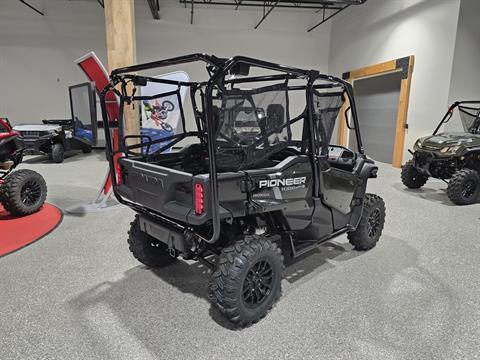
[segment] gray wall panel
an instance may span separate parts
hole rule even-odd
[[[356,97],[356,101],[362,138],[366,154],[376,160],[387,163],[391,163],[393,153],[401,80],[401,72],[354,81],[354,92]],[[349,146],[355,148],[356,141],[354,133],[350,131],[349,138]]]

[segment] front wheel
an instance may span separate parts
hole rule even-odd
[[[171,125],[165,122],[162,122],[161,125],[162,129],[168,132],[174,131],[173,130],[173,129]]]
[[[480,192],[480,179],[479,175],[475,170],[471,169],[463,169],[456,172],[452,177],[449,182],[447,189],[447,194],[450,200],[454,203],[458,205],[467,205],[476,202],[479,196]]]
[[[210,286],[210,300],[222,313],[229,321],[243,327],[247,326],[258,321],[266,315],[281,295],[281,282],[284,265],[281,250],[265,236],[247,236],[232,245],[223,249],[220,256],[218,266],[212,275]]]
[[[64,148],[62,144],[60,143],[54,143],[52,146],[52,151],[51,156],[52,160],[56,163],[62,163],[64,159]]]
[[[47,194],[47,188],[46,183],[42,176],[33,170],[21,169],[13,172],[6,177],[5,181],[2,185],[1,201],[5,209],[13,216],[25,216],[37,212],[44,204]]]
[[[176,259],[171,256],[168,251],[168,246],[164,243],[158,240],[141,230],[138,214],[131,224],[131,227],[128,233],[128,240],[129,248],[135,258],[140,262],[152,268],[165,266],[175,262]]]
[[[401,179],[403,184],[407,187],[411,189],[417,189],[422,187],[427,182],[428,178],[427,176],[420,173],[414,166],[412,160],[408,160],[402,167],[401,174]]]
[[[366,194],[364,200],[362,216],[356,230],[348,233],[349,242],[353,245],[356,250],[368,250],[374,247],[378,241],[383,230],[385,219],[385,204],[382,198],[373,194]]]

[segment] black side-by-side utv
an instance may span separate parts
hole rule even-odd
[[[420,138],[414,143],[413,159],[406,162],[402,168],[401,179],[404,185],[412,189],[422,188],[430,177],[448,181],[447,194],[450,200],[457,205],[467,205],[478,201],[480,194],[480,101],[461,101],[453,103],[438,125],[432,135]],[[463,126],[463,132],[439,132],[443,125],[449,122],[454,114],[457,109],[459,118]]]
[[[133,255],[141,262],[152,267],[163,266],[174,262],[177,257],[199,260],[212,269],[210,299],[231,322],[246,327],[262,318],[280,296],[284,258],[281,249],[289,251],[291,256],[296,257],[345,232],[356,250],[368,250],[375,246],[382,232],[385,218],[385,204],[379,196],[366,193],[367,180],[377,176],[377,166],[364,155],[351,85],[337,78],[311,71],[240,56],[225,59],[203,54],[194,54],[171,59],[117,69],[112,72],[110,84],[104,89],[101,98],[103,114],[106,119],[105,95],[112,90],[118,95],[121,105],[118,126],[121,149],[113,151],[111,132],[106,124],[107,153],[117,199],[138,212],[129,232],[128,242]],[[138,134],[127,133],[124,116],[140,110],[143,101],[165,98],[174,94],[179,99],[181,131],[161,138],[153,139],[141,124]],[[138,75],[142,70],[202,62],[206,64],[208,79],[203,82],[180,82]],[[354,130],[358,143],[358,153],[344,147],[330,144],[335,121],[346,97],[350,100],[352,124],[346,124]],[[179,95],[182,87],[188,87],[195,129],[188,132],[183,103]],[[142,87],[150,83],[173,84],[177,90],[146,96],[141,95]],[[299,114],[291,117],[293,93],[298,95]],[[186,143],[179,151],[171,150],[182,142]]]
[[[22,141],[17,132],[13,131],[10,124],[7,119],[0,118],[0,203],[12,216],[22,216],[31,214],[39,210],[43,205],[45,201],[47,193],[47,189],[45,181],[41,175],[32,170],[24,169],[13,171],[22,160],[24,147]]]

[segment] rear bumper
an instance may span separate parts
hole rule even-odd
[[[157,221],[153,221],[146,217],[142,215],[139,216],[140,228],[141,230],[151,236],[165,244],[168,245],[169,249],[174,249],[183,254],[187,253],[189,249],[184,233],[179,232],[169,228],[170,227],[165,226]]]

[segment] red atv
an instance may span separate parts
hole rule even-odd
[[[47,187],[45,181],[41,175],[34,171],[24,169],[13,171],[17,165],[21,163],[23,156],[23,144],[17,132],[13,131],[8,119],[0,118],[0,203],[11,215],[18,216],[22,216],[31,214],[39,210],[43,205],[45,201],[47,193]]]

